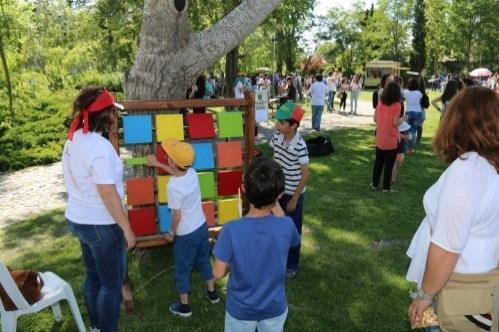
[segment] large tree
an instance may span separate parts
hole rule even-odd
[[[125,81],[125,91],[127,99],[142,100],[154,100],[184,97],[186,90],[189,86],[202,71],[211,66],[219,59],[233,49],[249,34],[256,29],[282,0],[245,0],[224,18],[212,26],[200,32],[192,32],[187,19],[188,0],[145,0],[139,45],[134,64],[127,74]]]
[[[410,60],[411,69],[420,72],[425,68],[426,60],[425,40],[426,34],[425,26],[426,22],[425,13],[425,7],[424,0],[416,0],[414,7],[414,19],[412,33],[412,48]]]

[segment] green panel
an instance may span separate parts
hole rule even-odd
[[[215,188],[214,173],[212,172],[201,172],[203,173],[198,173],[197,172],[201,191],[201,197],[202,199],[209,198],[214,198],[215,196]]]
[[[124,160],[126,166],[139,166],[146,165],[147,163],[147,159],[144,157],[138,157],[136,158],[129,158]]]
[[[242,137],[244,136],[243,125],[243,119],[242,112],[221,112],[217,114],[218,130],[218,134],[219,138],[223,138]]]

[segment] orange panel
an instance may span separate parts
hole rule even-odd
[[[217,153],[217,160],[218,168],[235,167],[240,167],[242,164],[242,150],[240,141],[232,141],[228,142],[221,142],[217,143],[216,147]]]
[[[211,227],[215,225],[214,218],[215,209],[213,201],[207,201],[202,203],[202,206],[204,214],[205,214],[206,220],[208,227]]]
[[[154,182],[153,178],[149,177],[143,178],[138,178],[127,180],[126,184],[127,188],[127,205],[136,206],[141,205],[154,204]]]

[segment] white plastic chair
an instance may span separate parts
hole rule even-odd
[[[85,332],[85,327],[71,286],[57,275],[51,272],[39,273],[44,282],[41,299],[37,302],[30,305],[25,299],[12,278],[4,263],[0,262],[0,283],[4,288],[6,292],[18,309],[11,311],[6,311],[1,300],[0,302],[0,312],[2,327],[2,332],[16,332],[17,318],[22,315],[35,313],[51,306],[55,321],[62,321],[62,315],[59,303],[63,299],[67,300],[77,326],[80,332]]]

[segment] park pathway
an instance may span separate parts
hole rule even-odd
[[[50,165],[32,167],[14,172],[0,175],[0,228],[25,219],[30,216],[46,213],[52,210],[64,207],[67,197],[64,189],[61,162],[58,162]],[[358,115],[354,116],[336,112],[332,113],[324,112],[322,117],[321,130],[331,130],[348,127],[358,127],[374,123],[372,119],[373,112],[371,103],[359,101]],[[273,122],[259,124],[257,143],[262,143],[269,140],[274,130]],[[310,116],[306,116],[302,122],[299,130],[303,135],[312,132]],[[349,103],[346,108],[349,110]]]

